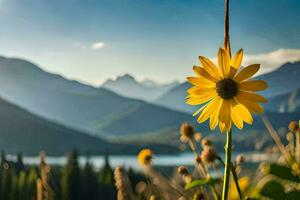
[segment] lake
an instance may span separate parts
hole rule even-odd
[[[188,166],[194,164],[194,153],[182,153],[177,155],[155,155],[153,159],[153,164],[157,166],[177,166],[184,165]],[[136,155],[111,155],[109,157],[109,161],[112,167],[121,165],[127,168],[130,167],[139,170],[141,169],[137,162],[137,158]],[[268,162],[276,161],[279,157],[279,154],[271,154],[255,152],[249,152],[245,153],[238,153],[244,155],[246,162],[256,163],[265,161]],[[67,161],[67,157],[63,156],[59,157],[54,157],[48,156],[45,161],[50,165],[64,165]],[[88,160],[92,163],[95,168],[98,169],[103,166],[105,160],[104,156],[90,156]],[[39,157],[24,157],[23,160],[25,164],[34,165],[39,165]],[[87,161],[87,157],[81,156],[80,155],[79,160],[80,165],[83,166]],[[10,155],[6,156],[10,160],[16,160],[16,156]],[[233,154],[233,159],[234,159],[237,154]]]

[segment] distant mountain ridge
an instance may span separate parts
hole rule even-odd
[[[254,78],[254,79],[258,79],[263,80],[267,82],[270,88],[260,93],[268,98],[270,102],[264,105],[267,111],[277,112],[282,111],[287,111],[287,109],[283,109],[280,105],[289,104],[287,95],[298,89],[300,86],[300,62],[296,62],[292,63],[287,63],[283,65],[274,71],[267,73]],[[155,101],[156,104],[170,108],[180,111],[189,113],[194,111],[195,107],[190,106],[185,103],[186,95],[186,89],[190,87],[189,82],[185,82],[173,88]],[[286,98],[280,97],[282,95]],[[300,100],[298,97],[298,101]]]
[[[26,109],[35,114],[70,127],[95,135],[109,137],[115,135],[123,135],[143,133],[152,133],[160,130],[179,126],[184,121],[190,120],[192,116],[179,112],[170,110],[160,106],[149,104],[143,101],[127,98],[120,96],[115,93],[103,88],[97,88],[80,83],[76,81],[68,80],[59,75],[49,73],[44,71],[32,63],[21,59],[0,57],[0,95],[9,101]]]
[[[32,114],[16,106],[9,103],[1,98],[0,99],[0,144],[1,148],[9,153],[16,153],[20,151],[27,155],[37,155],[38,152],[42,150],[46,151],[50,155],[62,155],[75,148],[79,149],[82,153],[86,152],[104,154],[106,150],[111,150],[112,152],[123,151],[117,148],[119,146],[112,145],[98,138],[84,134],[84,133],[74,130],[46,120]]]
[[[125,97],[134,98],[144,100],[149,102],[153,101],[162,95],[170,89],[175,86],[178,85],[178,82],[174,82],[167,84],[159,84],[153,81],[148,79],[140,82],[136,80],[133,76],[129,74],[124,74],[126,75],[119,76],[115,79],[109,79],[102,84],[101,87],[112,91],[116,93]]]

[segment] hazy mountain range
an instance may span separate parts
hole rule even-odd
[[[106,89],[89,86],[76,81],[68,80],[61,76],[43,71],[42,69],[30,62],[20,59],[0,57],[0,95],[7,100],[21,107],[25,108],[29,111],[50,120],[58,122],[66,126],[81,130],[97,136],[111,137],[115,135],[120,135],[145,133],[149,133],[171,128],[178,127],[182,122],[190,119],[190,115],[175,111],[139,100],[123,97]]]
[[[40,150],[44,150],[48,152],[48,154],[57,155],[65,153],[75,147],[82,152],[99,153],[103,153],[107,150],[113,151],[118,148],[118,146],[112,145],[96,137],[90,136],[80,132],[46,120],[32,114],[27,111],[22,109],[19,107],[9,103],[2,99],[0,99],[0,125],[1,129],[0,136],[0,143],[1,149],[5,149],[7,152],[14,153],[21,150],[25,154],[37,154]]]
[[[101,87],[112,91],[125,97],[127,97],[139,99],[151,102],[153,101],[162,95],[170,89],[175,86],[179,84],[177,81],[173,82],[169,84],[159,84],[151,80],[146,80],[139,82],[132,76],[128,74],[124,74],[126,75],[118,76],[114,81],[113,79],[109,79],[102,84]]]
[[[44,119],[33,114],[0,98],[0,144],[1,150],[5,150],[7,153],[14,154],[21,152],[25,155],[37,155],[39,151],[43,150],[47,152],[47,155],[63,155],[75,148],[83,155],[92,154],[102,155],[108,152],[111,154],[137,154],[142,148],[146,148],[148,147],[154,149],[158,153],[173,153],[177,152],[177,149],[168,145],[154,144],[149,143],[145,144],[133,144],[111,143],[99,138],[58,124]]]
[[[165,144],[170,144],[178,141],[179,127],[181,123],[187,121],[195,124],[195,120],[189,112],[196,109],[185,105],[186,88],[190,87],[188,83],[164,85],[157,84],[153,81],[139,82],[129,75],[125,75],[114,80],[107,81],[102,87],[98,88],[83,84],[79,82],[67,79],[59,75],[48,73],[32,63],[21,59],[0,57],[0,106],[0,146],[11,151],[22,150],[29,154],[42,148],[54,154],[60,154],[75,146],[85,152],[103,152],[107,150],[113,153],[124,153],[137,152],[141,145],[123,144],[113,144],[99,138],[121,141],[148,141]],[[263,94],[269,98],[270,102],[265,105],[267,115],[276,128],[286,127],[290,120],[300,119],[299,110],[300,62],[296,63],[287,63],[274,71],[256,78],[267,81],[270,87],[268,91]],[[254,149],[254,143],[257,139],[255,134],[236,136],[241,147]],[[265,130],[263,123],[259,117],[255,117],[254,125],[246,127],[245,132]],[[163,152],[174,152],[174,148],[162,145],[158,145],[155,147]],[[210,132],[206,123],[196,127],[205,134]],[[242,145],[248,141],[252,141],[251,145]],[[125,90],[128,94],[119,94]],[[271,141],[270,137],[265,137],[267,141]],[[152,94],[146,97],[147,91]]]

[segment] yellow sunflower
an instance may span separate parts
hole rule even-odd
[[[251,113],[263,113],[263,108],[259,103],[268,102],[265,98],[260,95],[253,93],[255,92],[265,90],[267,86],[266,82],[259,80],[249,80],[260,68],[260,64],[253,64],[239,70],[243,57],[243,49],[239,50],[231,59],[229,52],[220,47],[218,54],[218,68],[213,62],[207,58],[202,56],[198,57],[203,67],[195,66],[192,68],[198,77],[187,77],[188,81],[193,85],[189,90],[188,88],[187,104],[194,105],[205,104],[195,112],[193,116],[200,114],[197,120],[200,124],[210,118],[210,129],[214,130],[219,123],[220,132],[228,131],[230,130],[233,122],[237,128],[242,129],[243,127],[243,123],[252,124],[253,120]]]
[[[151,164],[153,155],[153,151],[149,149],[144,149],[140,151],[138,155],[138,158],[137,159],[139,164],[143,166],[147,166]]]

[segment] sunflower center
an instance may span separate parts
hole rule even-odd
[[[224,99],[229,99],[237,95],[238,91],[238,86],[236,82],[231,79],[227,78],[219,81],[216,85],[217,92],[220,97]]]

